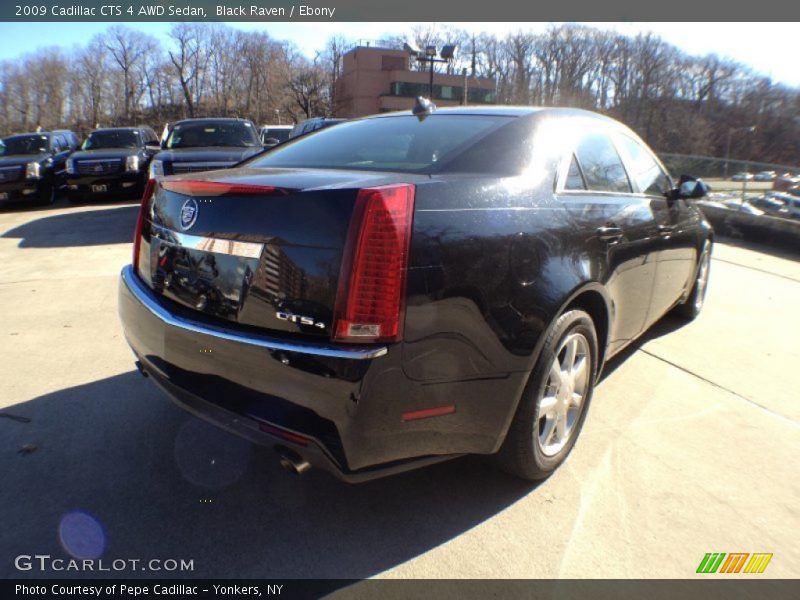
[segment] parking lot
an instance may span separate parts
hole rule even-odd
[[[0,424],[0,549],[0,576],[59,576],[59,572],[17,572],[13,558],[21,554],[67,555],[62,546],[100,551],[105,559],[193,559],[194,572],[169,574],[201,577],[464,578],[635,577],[690,578],[706,552],[766,552],[775,554],[763,577],[800,577],[800,413],[798,301],[800,297],[800,262],[797,257],[729,241],[716,245],[707,304],[700,318],[687,326],[668,317],[623,356],[610,362],[596,392],[583,434],[566,465],[539,486],[515,480],[494,470],[479,458],[469,457],[353,487],[315,469],[300,478],[284,473],[271,449],[254,447],[182,412],[136,371],[117,319],[116,296],[119,269],[130,260],[130,241],[138,207],[133,203],[68,206],[61,200],[53,208],[0,208]],[[101,528],[64,529],[64,517],[85,510]],[[122,575],[163,576],[126,571]]]

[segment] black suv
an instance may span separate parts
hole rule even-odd
[[[53,202],[58,188],[63,184],[65,163],[71,151],[63,135],[46,132],[36,132],[14,135],[4,138],[0,144],[0,202],[21,200],[49,204]]]
[[[148,166],[153,155],[159,151],[160,145],[156,133],[149,127],[124,127],[99,129],[92,131],[83,143],[80,150],[72,155],[66,163],[68,196],[71,201],[79,201],[90,197],[127,196],[141,197],[147,178]]]
[[[291,139],[322,129],[339,124],[346,119],[314,117],[300,122],[294,126],[289,135],[289,139]]]
[[[251,121],[233,118],[199,118],[180,121],[174,124],[162,144],[162,151],[153,158],[150,167],[150,176],[154,178],[167,175],[227,168],[264,150],[258,130]]]

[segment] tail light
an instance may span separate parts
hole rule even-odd
[[[138,270],[138,262],[141,244],[141,238],[144,224],[145,216],[148,210],[150,201],[155,192],[157,184],[156,179],[149,179],[146,185],[143,195],[139,212],[134,236],[132,264],[135,271]]]
[[[336,300],[333,340],[349,342],[387,342],[401,340],[406,280],[415,191],[415,187],[409,184],[361,189],[357,197],[343,259]]]

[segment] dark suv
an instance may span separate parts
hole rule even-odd
[[[0,145],[0,202],[20,200],[49,204],[53,202],[57,191],[64,181],[64,168],[70,149],[65,139],[59,134],[44,132],[38,132],[13,135],[3,139]]]
[[[292,139],[322,129],[336,125],[344,121],[345,119],[326,118],[316,117],[299,122],[294,126],[289,135],[289,139]]]
[[[147,178],[148,167],[152,156],[159,151],[160,145],[156,133],[149,127],[125,127],[93,130],[83,143],[80,150],[69,158],[66,165],[68,198],[73,202],[90,197],[127,196],[141,197]]]
[[[162,151],[154,157],[150,167],[150,177],[156,177],[167,175],[227,168],[262,151],[263,147],[258,130],[251,121],[233,118],[203,118],[179,121],[174,124],[162,144]]]

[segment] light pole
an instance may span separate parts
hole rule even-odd
[[[413,58],[420,62],[427,62],[430,64],[429,77],[429,93],[430,99],[433,99],[434,93],[434,63],[451,63],[455,58],[456,45],[448,44],[442,47],[440,54],[441,58],[436,58],[437,50],[435,45],[427,45],[424,52],[411,43],[406,43],[404,46],[405,51]]]
[[[751,126],[736,128],[730,128],[727,133],[727,137],[725,157],[724,170],[724,179],[727,180],[728,178],[729,165],[731,144],[732,139],[732,135],[737,132],[742,131],[754,132],[756,130],[756,126],[755,125]]]

